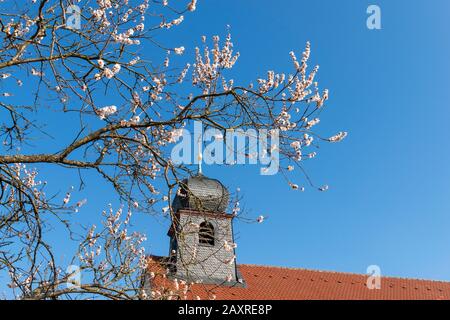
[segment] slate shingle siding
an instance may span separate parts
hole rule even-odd
[[[233,243],[231,219],[219,215],[215,218],[211,216],[195,215],[180,213],[179,222],[178,238],[176,250],[176,277],[193,281],[201,280],[204,283],[218,283],[225,282],[230,274],[235,282],[236,280],[236,269],[234,257],[234,250],[227,251],[224,246],[226,240],[229,244]],[[214,227],[214,233],[215,239],[214,246],[199,244],[199,239],[198,226],[205,221],[211,223]]]

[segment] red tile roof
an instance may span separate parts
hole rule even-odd
[[[246,283],[246,287],[238,287],[198,284],[190,285],[188,293],[183,297],[189,299],[247,300],[305,300],[309,299],[318,300],[401,300],[428,299],[433,300],[450,299],[450,282],[411,279],[388,277],[381,277],[381,289],[368,289],[366,285],[368,275],[289,268],[241,264],[238,268]],[[164,279],[165,286],[171,286],[168,279]],[[155,271],[155,264],[151,264],[150,269]]]

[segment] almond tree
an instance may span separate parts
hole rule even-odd
[[[328,90],[320,91],[315,78],[318,68],[308,69],[310,46],[308,42],[299,59],[290,51],[293,68],[286,74],[268,70],[265,77],[248,84],[241,83],[233,71],[240,55],[235,51],[229,32],[222,41],[217,35],[210,40],[199,34],[200,48],[195,48],[193,62],[185,63],[188,52],[182,38],[175,48],[164,43],[164,31],[181,25],[185,16],[195,19],[196,0],[181,2],[141,0],[2,0],[0,12],[0,115],[0,272],[9,275],[11,288],[16,298],[39,299],[98,296],[114,299],[148,298],[140,288],[141,274],[146,265],[142,242],[145,237],[138,233],[128,234],[126,228],[132,210],[173,215],[170,200],[178,183],[195,170],[194,166],[173,163],[170,158],[171,148],[180,136],[180,129],[189,127],[193,121],[201,121],[205,127],[215,128],[224,134],[227,129],[263,129],[280,131],[280,143],[275,147],[281,155],[281,171],[292,189],[304,190],[297,179],[315,187],[303,171],[303,162],[315,156],[315,148],[320,141],[337,142],[346,137],[345,131],[326,139],[312,131],[328,97]],[[99,182],[113,186],[116,198],[123,204],[122,208],[105,210],[105,225],[98,230],[88,226],[73,260],[87,276],[82,283],[77,283],[75,275],[56,263],[52,246],[45,234],[51,220],[53,228],[66,228],[70,233],[76,217],[71,214],[82,209],[84,202],[72,203],[70,190],[63,199],[47,193],[48,185],[39,175],[36,166],[56,166],[79,173],[83,176],[98,176]],[[41,145],[54,145],[56,133],[47,131],[44,113],[48,107],[61,118],[58,122],[62,127],[69,118],[71,125],[77,124],[69,141],[59,139],[54,151],[42,152]],[[122,210],[127,211],[125,220],[121,222]]]

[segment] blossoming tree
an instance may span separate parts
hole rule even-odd
[[[173,163],[170,159],[171,145],[177,140],[180,130],[195,120],[223,132],[229,128],[280,130],[280,143],[276,147],[282,156],[282,170],[291,188],[302,190],[303,186],[296,184],[295,171],[303,172],[302,162],[315,156],[315,151],[307,151],[321,141],[338,142],[346,136],[345,131],[324,139],[312,130],[320,122],[316,115],[323,109],[328,96],[328,90],[320,91],[314,79],[319,67],[308,70],[309,42],[299,59],[290,51],[293,67],[286,74],[268,71],[266,77],[249,84],[240,83],[239,78],[233,78],[233,69],[239,57],[228,34],[222,42],[217,35],[211,39],[199,36],[202,48],[196,48],[194,61],[183,65],[177,59],[186,54],[184,46],[170,47],[154,36],[182,24],[184,16],[196,10],[196,0],[173,3],[163,0],[18,0],[2,1],[0,13],[0,135],[2,144],[0,154],[0,272],[10,276],[10,287],[16,297],[32,299],[54,299],[72,296],[99,296],[114,299],[148,298],[147,294],[141,290],[141,274],[147,263],[143,248],[144,235],[137,233],[128,233],[127,226],[134,209],[157,213],[173,214],[170,202],[174,189],[182,178],[192,173],[193,167]],[[115,189],[115,196],[125,206],[118,209],[109,208],[104,211],[105,223],[101,230],[89,226],[72,261],[81,269],[74,272],[57,265],[51,244],[45,236],[50,219],[54,228],[71,228],[71,213],[81,210],[85,201],[71,202],[71,190],[61,199],[46,193],[47,183],[41,180],[36,169],[37,165],[63,168],[95,176]],[[70,141],[59,141],[54,150],[43,152],[42,145],[53,146],[52,133],[46,130],[46,121],[63,121],[69,117],[75,125]],[[49,120],[41,116],[44,104],[50,104],[55,115]],[[89,274],[81,284],[75,280],[77,271]],[[182,295],[189,289],[184,285],[180,290]],[[265,217],[261,216],[254,220],[262,223]],[[38,145],[29,144],[34,140],[40,141]],[[104,104],[107,96],[112,103]],[[122,214],[125,207],[131,208]]]

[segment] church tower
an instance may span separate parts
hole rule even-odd
[[[233,215],[226,213],[229,200],[229,192],[220,181],[199,174],[188,179],[183,180],[173,201],[174,216],[168,234],[170,238],[170,246],[169,257],[172,276],[179,279],[184,279],[190,282],[198,281],[206,284],[210,283],[235,285],[242,283],[237,271],[235,256],[235,249],[232,226]]]

